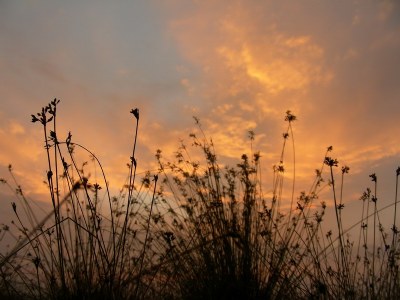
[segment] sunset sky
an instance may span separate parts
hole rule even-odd
[[[126,175],[135,123],[129,109],[140,108],[140,122],[137,158],[140,171],[155,168],[154,153],[159,147],[166,156],[172,156],[182,138],[188,142],[187,135],[195,128],[192,116],[199,117],[208,136],[212,138],[222,162],[231,162],[250,149],[247,131],[252,130],[257,134],[252,148],[260,151],[263,158],[265,185],[270,188],[271,166],[278,161],[285,127],[285,111],[290,110],[299,118],[294,124],[298,182],[297,191],[307,189],[312,181],[315,169],[320,167],[327,146],[334,146],[333,156],[350,167],[346,202],[355,201],[366,187],[371,185],[368,174],[377,173],[384,204],[393,199],[396,169],[400,163],[400,2],[387,0],[321,1],[266,0],[192,1],[182,0],[144,1],[0,1],[0,177],[8,178],[7,167],[11,163],[20,182],[28,195],[37,200],[44,199],[46,167],[41,126],[31,123],[30,115],[55,98],[60,99],[58,121],[61,139],[71,130],[75,142],[83,144],[94,152],[103,163],[111,184],[120,188]],[[0,191],[0,217],[10,210],[10,200],[3,187]]]

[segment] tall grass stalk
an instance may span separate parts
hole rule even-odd
[[[60,101],[56,99],[31,118],[43,126],[44,134],[45,156],[47,160],[46,178],[52,210],[40,220],[9,167],[12,184],[1,178],[2,183],[15,192],[16,201],[11,206],[16,219],[10,226],[2,224],[0,239],[14,239],[16,245],[0,256],[0,297],[33,299],[313,299],[394,299],[400,296],[397,214],[399,167],[396,172],[396,188],[393,204],[377,209],[377,176],[372,176],[375,188],[366,190],[362,196],[360,221],[345,229],[343,221],[345,175],[350,170],[346,165],[341,168],[340,188],[335,179],[335,169],[340,163],[329,156],[333,148],[329,146],[309,188],[300,192],[296,199],[296,158],[294,122],[297,118],[288,110],[284,120],[289,123],[283,137],[282,150],[270,177],[261,176],[261,153],[253,150],[254,132],[250,132],[250,155],[244,153],[234,166],[222,166],[213,144],[196,118],[197,132],[190,134],[191,147],[182,142],[173,160],[164,158],[160,149],[155,155],[159,166],[156,174],[147,173],[138,181],[136,150],[138,137],[139,109],[130,110],[136,121],[132,148],[125,184],[116,196],[111,196],[110,188],[102,165],[94,153],[81,144],[73,142],[71,132],[63,142],[57,135],[57,109]],[[380,211],[394,206],[391,243],[386,242],[387,236],[380,218]],[[329,187],[333,200],[333,209],[321,198]],[[356,245],[350,240],[349,232],[359,226],[359,234]],[[336,224],[327,224],[323,221],[328,213],[334,214]],[[288,169],[293,171],[293,178],[285,176]],[[292,143],[292,156],[285,150]],[[272,192],[264,192],[268,182]],[[97,178],[97,168],[101,169],[101,177]],[[83,161],[87,155],[91,162]],[[372,231],[367,227],[373,222]],[[333,232],[329,225],[337,228]],[[288,179],[290,188],[286,189]]]

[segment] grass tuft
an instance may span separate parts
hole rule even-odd
[[[139,109],[131,109],[134,120],[134,134],[126,182],[117,196],[111,196],[107,178],[102,165],[94,153],[82,145],[73,141],[71,132],[63,142],[57,134],[57,111],[60,101],[55,99],[32,116],[32,122],[42,126],[45,154],[47,160],[46,181],[52,208],[44,218],[39,219],[33,201],[27,199],[13,172],[13,167],[9,166],[10,180],[2,178],[0,184],[15,193],[10,212],[16,217],[11,224],[1,224],[0,243],[11,241],[12,246],[0,254],[0,298],[6,299],[287,299],[396,299],[400,296],[399,267],[399,250],[397,218],[398,186],[400,167],[396,169],[396,184],[394,200],[388,207],[378,207],[378,177],[374,174],[370,175],[374,187],[365,191],[360,198],[360,221],[348,228],[343,227],[342,212],[345,208],[344,186],[349,167],[340,165],[338,160],[331,157],[333,147],[328,147],[308,189],[295,196],[296,170],[295,143],[293,125],[297,118],[291,111],[287,111],[284,119],[288,125],[284,133],[279,161],[273,168],[269,184],[273,187],[271,193],[264,193],[265,180],[261,176],[261,154],[253,151],[254,132],[249,132],[250,154],[243,154],[234,166],[222,166],[213,144],[203,131],[199,119],[195,117],[196,133],[190,134],[191,146],[181,144],[173,159],[165,159],[159,149],[156,154],[159,169],[154,175],[147,171],[139,181],[137,174],[136,146],[139,141]],[[390,206],[395,211],[390,232],[386,232],[381,221],[381,212]],[[321,192],[330,188],[334,206],[332,212],[325,202],[319,200]],[[325,228],[324,220],[328,213],[335,214],[335,229]],[[350,239],[349,230],[359,227],[359,234],[354,241]],[[285,176],[285,170],[290,165],[294,171],[292,179]],[[287,160],[286,148],[291,146],[292,156]]]

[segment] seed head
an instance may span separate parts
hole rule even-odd
[[[377,177],[375,173],[374,173],[370,175],[369,176],[373,182],[377,182]]]
[[[336,167],[338,166],[338,162],[337,159],[334,159],[330,157],[325,157],[324,163],[329,166],[331,167],[335,166]]]
[[[137,108],[133,109],[129,112],[132,113],[134,115],[137,120],[139,120],[139,109]]]
[[[348,166],[344,166],[343,165],[342,170],[343,175],[344,173],[348,173],[349,171],[349,167]]]
[[[253,141],[255,138],[255,132],[253,130],[249,130],[248,132],[248,136],[251,141]]]
[[[287,110],[286,112],[285,121],[288,121],[290,123],[296,120],[296,116],[292,114],[290,110]]]

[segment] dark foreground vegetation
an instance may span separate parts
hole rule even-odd
[[[266,176],[273,191],[264,194],[260,166],[260,153],[242,154],[235,166],[221,168],[212,143],[204,134],[198,121],[196,134],[190,134],[192,146],[181,145],[176,153],[174,161],[164,160],[160,150],[155,155],[160,169],[153,174],[147,173],[138,179],[135,153],[139,124],[139,110],[131,109],[131,116],[135,127],[127,181],[117,196],[112,196],[101,164],[93,153],[82,145],[73,142],[71,133],[63,141],[57,134],[57,111],[59,100],[54,100],[31,118],[42,127],[48,164],[47,171],[47,184],[53,209],[44,219],[38,219],[32,206],[32,202],[26,198],[10,167],[10,179],[1,179],[2,186],[15,191],[15,199],[9,210],[16,215],[12,224],[1,224],[0,240],[13,239],[15,244],[0,255],[0,299],[398,299],[400,295],[398,228],[396,224],[397,190],[400,167],[396,171],[396,191],[391,207],[394,213],[392,227],[386,233],[380,219],[381,208],[377,196],[377,179],[375,174],[370,175],[372,189],[367,189],[360,199],[359,222],[354,225],[359,235],[352,241],[342,224],[343,196],[343,181],[349,169],[330,156],[333,148],[329,147],[308,189],[298,195],[294,195],[294,179],[284,177],[286,165],[295,166],[295,158],[292,126],[296,118],[289,110],[286,114],[287,130],[283,135],[283,145],[280,159],[273,169],[273,176]],[[336,224],[331,228],[323,229],[325,213],[329,208],[335,215]],[[323,189],[330,189],[333,208],[317,198]],[[285,151],[289,144],[292,152],[288,164]],[[85,155],[90,158],[87,162],[80,160]],[[250,143],[255,135],[250,132]]]

